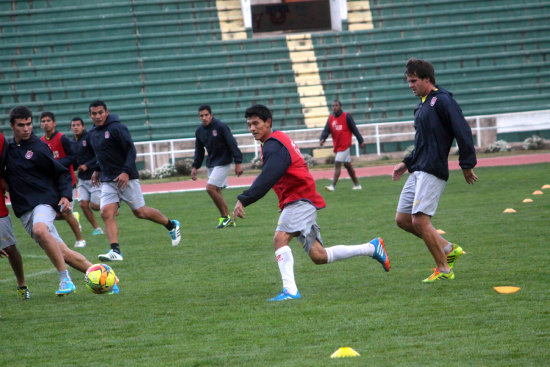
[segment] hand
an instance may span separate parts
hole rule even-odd
[[[128,186],[129,179],[129,175],[127,173],[123,172],[112,181],[117,182],[117,188],[121,190],[125,190]]]
[[[91,178],[92,184],[92,185],[97,187],[100,186],[99,175],[100,175],[99,171],[94,171]]]
[[[233,218],[239,217],[244,219],[245,217],[245,213],[244,208],[241,202],[238,200],[235,206],[233,214]]]
[[[193,166],[191,173],[191,178],[194,182],[195,181],[197,180],[197,169],[194,167]]]
[[[60,212],[63,214],[68,214],[72,212],[72,210],[70,202],[67,197],[62,197],[58,204],[58,205],[60,208]]]
[[[406,167],[405,163],[401,162],[395,166],[393,170],[392,176],[392,180],[395,181],[399,180],[403,174],[407,171],[407,167]]]
[[[83,172],[87,171],[88,167],[84,164],[83,164],[79,166],[78,169],[78,170]]]
[[[9,256],[5,251],[5,250],[0,248],[0,258],[3,257],[9,257]]]
[[[360,144],[360,147],[363,148],[366,146],[366,142],[362,141],[364,142]]]
[[[324,146],[325,140],[320,140],[320,145],[322,148],[323,144]]]
[[[462,171],[466,181],[468,184],[472,184],[473,185],[478,179],[473,170],[474,169],[463,169]]]
[[[240,164],[235,164],[235,174],[236,174],[238,178],[243,172],[242,164],[238,163]]]

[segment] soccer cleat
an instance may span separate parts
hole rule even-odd
[[[92,233],[93,236],[97,235],[101,235],[105,233],[104,232],[101,227],[97,227],[99,228],[95,228]]]
[[[117,283],[115,283],[112,288],[112,290],[107,294],[118,294],[120,291],[118,287]]]
[[[433,270],[434,272],[427,278],[422,281],[422,282],[427,283],[436,282],[434,281],[441,280],[445,280],[454,279],[455,277],[453,270],[454,269],[450,269],[450,273],[445,273],[438,271],[435,267]]]
[[[61,297],[72,293],[75,292],[76,288],[73,282],[66,278],[60,282],[59,288],[56,293],[57,296]]]
[[[76,241],[74,246],[77,248],[82,248],[86,247],[86,241],[84,240],[78,240]]]
[[[386,252],[384,243],[382,238],[378,237],[374,239],[369,242],[374,245],[374,252],[372,256],[373,258],[374,259],[381,263],[383,267],[386,272],[389,272],[390,268],[390,263],[389,258]]]
[[[284,289],[276,296],[268,300],[269,302],[276,301],[280,301],[296,299],[300,299],[301,297],[300,293],[297,291],[295,295],[290,294],[286,288],[282,288]]]
[[[458,259],[461,256],[465,253],[461,247],[455,244],[452,244],[452,251],[448,254],[446,256],[447,262],[451,269],[453,269],[454,264]]]
[[[352,189],[353,190],[362,190],[362,186],[360,184],[358,185],[354,185]]]
[[[18,287],[17,290],[17,294],[20,300],[29,300],[30,298],[30,293],[28,288],[27,287],[23,288]]]
[[[173,229],[169,231],[171,238],[172,242],[172,246],[177,246],[179,243],[181,239],[180,226],[180,224],[178,220],[172,220],[173,224],[174,222],[174,227]]]
[[[325,186],[325,189],[330,192],[334,192],[335,191],[335,187],[332,185],[328,185],[330,186]]]
[[[111,250],[107,253],[98,255],[98,259],[104,261],[123,261],[123,256],[113,250]]]
[[[215,228],[219,229],[222,229],[228,227],[235,227],[235,223],[233,219],[229,216],[227,218],[223,217],[219,218],[219,223],[217,227]]]

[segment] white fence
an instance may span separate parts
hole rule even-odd
[[[550,111],[537,111],[538,115],[543,115],[543,120],[534,121],[530,118],[524,116],[531,113],[476,116],[467,118],[475,138],[477,147],[489,145],[495,141],[497,132],[520,132],[540,130],[550,130]],[[192,158],[194,154],[194,137],[184,139],[177,139],[142,142],[136,142],[138,161],[144,161],[146,169],[153,171],[158,167],[169,162],[174,162],[180,158]],[[401,142],[414,140],[414,126],[412,121],[398,122],[363,124],[357,126],[367,144],[375,144],[377,154],[382,155],[381,144],[387,142]],[[302,148],[320,148],[319,139],[323,129],[318,128],[284,131]],[[260,145],[251,134],[234,134],[242,153],[254,152],[255,156],[259,155]],[[356,155],[359,156],[359,145],[354,137],[353,142],[356,148]],[[331,142],[329,138],[323,148],[331,147]],[[499,127],[499,120],[505,121],[505,126]],[[515,119],[516,115],[525,117]],[[510,123],[511,118],[517,122]]]

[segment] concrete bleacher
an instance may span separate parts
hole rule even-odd
[[[404,83],[402,70],[409,57],[424,58],[434,62],[438,84],[453,92],[466,115],[474,115],[550,109],[549,61],[550,39],[550,0],[504,0],[500,1],[448,0],[371,0],[368,7],[372,29],[314,33],[310,35],[314,58],[291,59],[285,35],[264,38],[230,39],[220,25],[220,7],[229,12],[224,16],[226,24],[243,22],[234,1],[194,0],[146,0],[131,2],[125,0],[73,1],[20,1],[0,0],[0,129],[7,131],[7,112],[16,104],[28,104],[36,114],[47,109],[56,113],[61,130],[67,132],[69,120],[74,116],[87,117],[87,106],[92,99],[103,98],[113,113],[117,113],[129,128],[136,141],[192,137],[198,124],[197,107],[205,103],[211,104],[215,115],[227,123],[236,134],[246,132],[244,109],[254,103],[266,104],[274,110],[274,127],[281,129],[305,128],[305,107],[296,82],[300,73],[307,73],[309,63],[316,62],[321,86],[316,105],[307,105],[308,109],[319,107],[319,120],[323,120],[332,99],[338,98],[359,124],[410,120],[417,101]],[[361,6],[355,6],[353,12],[361,12]]]

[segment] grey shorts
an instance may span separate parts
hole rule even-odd
[[[0,243],[2,250],[12,245],[15,245],[17,241],[14,234],[10,215],[8,214],[7,216],[0,218]]]
[[[132,210],[136,210],[146,205],[141,189],[139,179],[133,179],[128,181],[128,186],[124,191],[117,188],[117,182],[101,182],[101,197],[100,206],[101,208],[108,204],[117,203],[121,200],[125,202]]]
[[[335,162],[340,162],[347,163],[351,162],[350,146],[347,149],[343,151],[337,152],[335,158]]]
[[[416,171],[410,174],[402,190],[399,200],[397,211],[398,212],[410,214],[415,214],[420,212],[430,216],[435,215],[439,200],[444,190],[446,185],[445,181],[431,174],[420,171]]]
[[[294,234],[297,240],[299,241],[306,253],[309,253],[316,240],[318,240],[323,246],[323,241],[320,232],[320,227],[316,224],[317,209],[310,203],[306,201],[297,201],[286,205],[280,215],[276,231],[279,231]]]
[[[101,192],[101,187],[93,186],[92,181],[88,180],[79,179],[78,184],[78,201],[89,201],[95,204],[100,204]]]
[[[227,179],[229,174],[230,168],[230,164],[222,166],[217,166],[207,169],[208,175],[208,183],[219,188],[223,188],[227,187]]]
[[[32,210],[22,215],[20,219],[25,229],[38,244],[43,248],[44,248],[42,244],[34,237],[32,230],[34,225],[38,223],[42,223],[46,224],[49,230],[51,235],[55,238],[57,242],[63,242],[56,229],[54,225],[54,221],[56,218],[56,211],[49,205],[42,204],[37,206]]]

